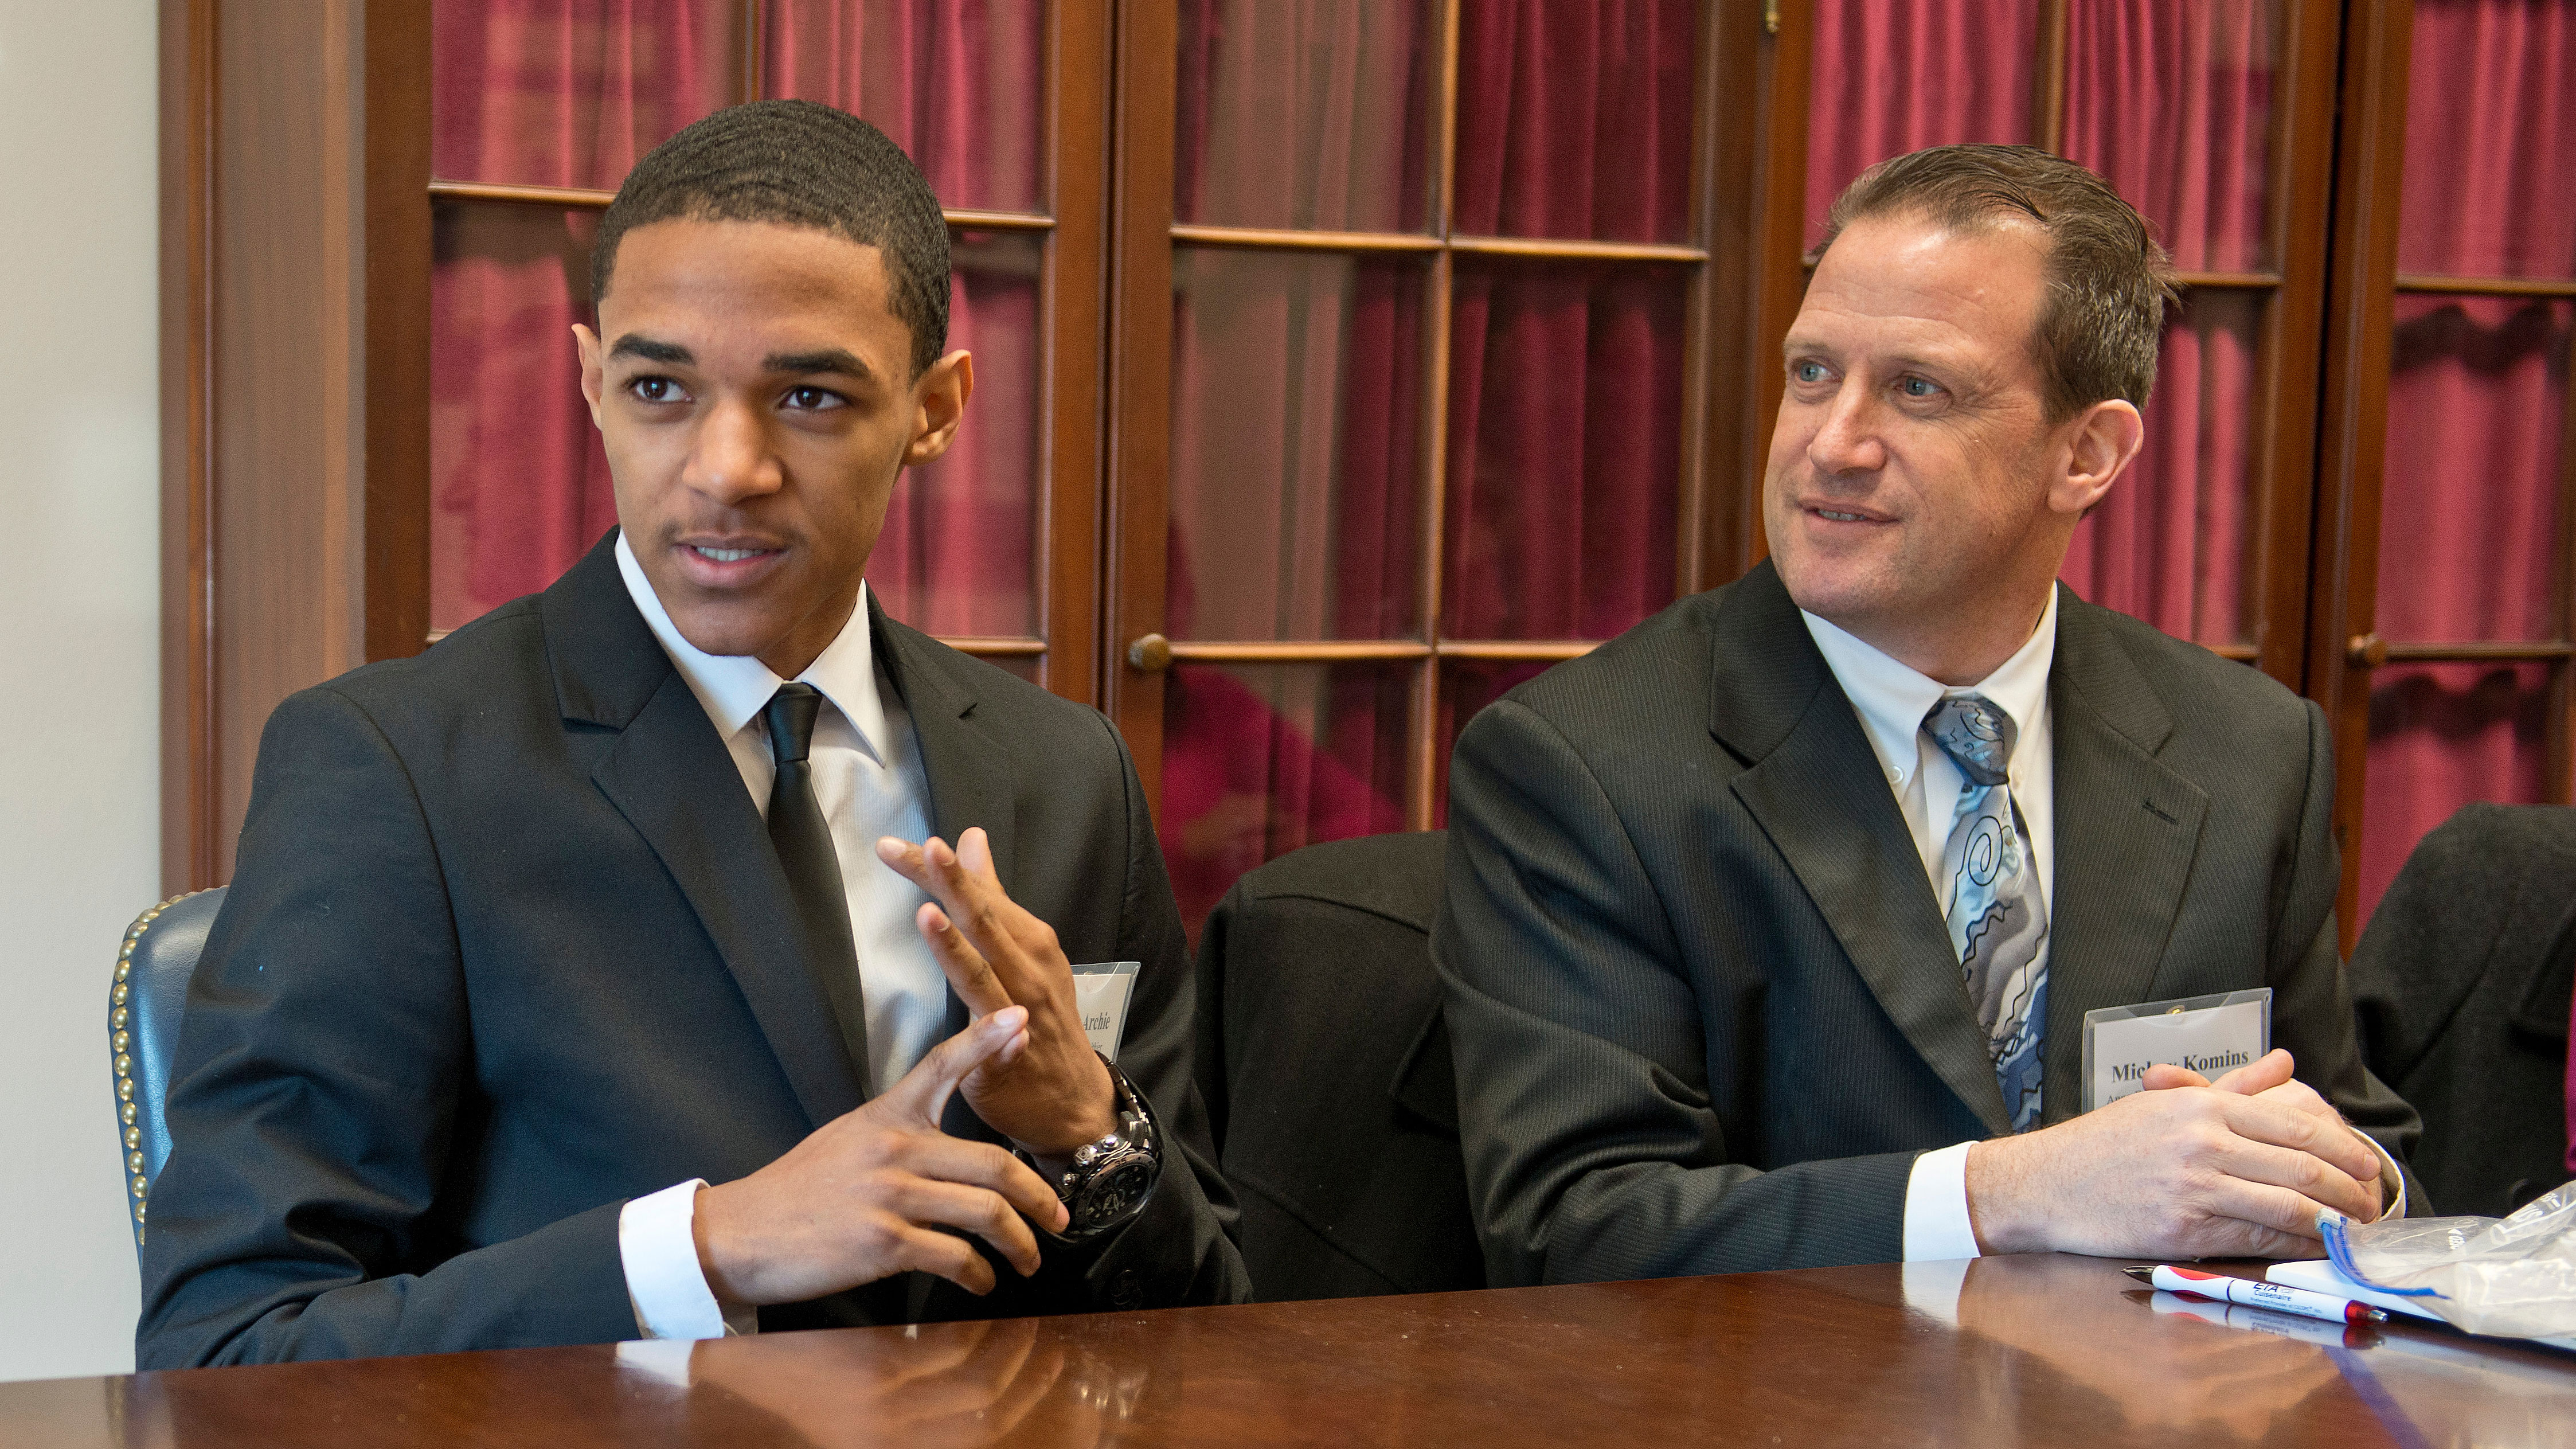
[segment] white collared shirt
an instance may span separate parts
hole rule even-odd
[[[1800,614],[1841,689],[1853,706],[1915,843],[1939,905],[1947,912],[1941,857],[1964,774],[1922,727],[1928,712],[1944,697],[1980,694],[2012,718],[2018,734],[2007,767],[2008,785],[2024,822],[2043,900],[2053,919],[2053,737],[2048,692],[2056,639],[2058,596],[2054,586],[2031,637],[1997,669],[1972,687],[1943,686],[1813,613]],[[1920,1155],[1911,1171],[1904,1210],[1903,1253],[1907,1262],[1980,1257],[1968,1205],[1964,1166],[1971,1143],[1960,1143]],[[2382,1160],[2383,1197],[2392,1216],[2404,1213],[2403,1179],[2391,1157],[2372,1140]],[[2043,937],[2037,961],[2046,962],[2051,940]]]
[[[949,1012],[947,979],[913,921],[927,895],[876,860],[873,843],[888,834],[916,843],[929,836],[927,781],[909,718],[873,656],[865,585],[844,629],[798,678],[824,694],[808,753],[815,792],[829,827],[849,906],[867,1016],[868,1061],[859,1065],[873,1094],[898,1081],[939,1040]],[[695,1192],[704,1182],[695,1179],[629,1202],[620,1220],[620,1252],[639,1324],[650,1339],[720,1337],[728,1326],[699,1268],[693,1230]],[[710,655],[692,646],[673,624],[621,532],[614,550],[629,595],[725,743],[755,807],[765,815],[776,769],[761,712],[783,681],[755,657]],[[732,1327],[748,1332],[751,1314],[739,1313]]]
[[[1947,911],[1941,858],[1955,802],[1966,777],[1922,727],[1926,715],[1945,697],[1977,693],[2005,712],[2017,726],[2014,747],[2006,766],[2009,786],[2025,825],[2044,905],[2053,910],[2053,746],[2048,693],[2056,635],[2057,593],[2053,586],[2034,633],[2003,664],[1973,687],[1946,687],[1811,612],[1800,615],[1856,714],[1915,842],[1938,904]],[[1906,1261],[1980,1257],[1968,1205],[1964,1168],[1971,1142],[1923,1153],[1911,1170],[1904,1212],[1903,1249]],[[2038,958],[2044,964],[2050,944],[2044,937]]]

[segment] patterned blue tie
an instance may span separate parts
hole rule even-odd
[[[1945,698],[1928,713],[1923,727],[1964,776],[1941,860],[1948,930],[1962,964],[1962,981],[1983,1028],[2014,1131],[2026,1130],[2037,1122],[2041,1108],[2040,1038],[2045,1028],[2047,915],[2020,810],[2011,797],[2007,773],[2017,730],[2012,718],[1980,695]]]

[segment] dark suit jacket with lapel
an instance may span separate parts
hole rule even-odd
[[[1496,1284],[1626,1278],[1893,1260],[1902,1255],[1902,1202],[1914,1159],[1923,1151],[2008,1130],[2003,1103],[1931,885],[1857,718],[1768,563],[1726,589],[1686,599],[1585,658],[1556,667],[1476,716],[1454,752],[1444,914],[1434,940],[1460,1085],[1461,1128],[1475,1211]],[[2339,868],[2328,824],[2333,778],[2323,715],[2261,675],[2062,592],[2050,696],[2054,739],[2054,892],[2044,1084],[2045,1121],[2062,1121],[2080,1106],[2081,1019],[2095,1008],[2269,984],[2275,988],[2274,1041],[2296,1054],[2299,1075],[2403,1160],[2416,1115],[2361,1066],[2332,923]]]
[[[174,1150],[150,1197],[138,1359],[146,1367],[606,1341],[637,1336],[616,1242],[625,1200],[694,1177],[747,1176],[864,1099],[863,1081],[807,968],[787,887],[753,801],[704,710],[631,603],[606,540],[549,591],[500,608],[415,659],[369,666],[282,703],[265,731],[233,886],[192,985],[168,1107]],[[1143,1217],[1104,1243],[1052,1248],[1034,1280],[1002,1267],[989,1300],[922,1278],[762,1312],[764,1328],[1239,1300],[1248,1295],[1190,1072],[1190,963],[1149,816],[1125,748],[1105,719],[874,614],[873,644],[917,731],[937,833],[987,828],[1004,885],[1057,931],[1071,960],[1143,962],[1119,1057],[1176,1144]],[[946,1125],[991,1139],[958,1097]]]

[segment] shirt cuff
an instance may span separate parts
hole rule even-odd
[[[728,1311],[715,1297],[700,1265],[694,1237],[694,1207],[697,1191],[709,1185],[696,1178],[630,1201],[620,1210],[619,1251],[630,1300],[642,1336],[647,1339],[708,1339],[757,1333],[756,1310],[744,1306]]]
[[[1903,1257],[1906,1262],[1977,1258],[1981,1256],[1970,1217],[1965,1180],[1965,1162],[1973,1143],[1961,1143],[1918,1156],[1910,1173],[1904,1208]]]

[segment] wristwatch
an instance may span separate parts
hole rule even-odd
[[[1057,1236],[1074,1242],[1123,1226],[1141,1210],[1160,1174],[1159,1130],[1150,1105],[1118,1067],[1105,1056],[1100,1057],[1110,1076],[1118,1099],[1118,1130],[1076,1148],[1068,1168],[1048,1181],[1070,1215],[1067,1228]],[[1033,1156],[1022,1149],[1020,1156],[1048,1178]]]

